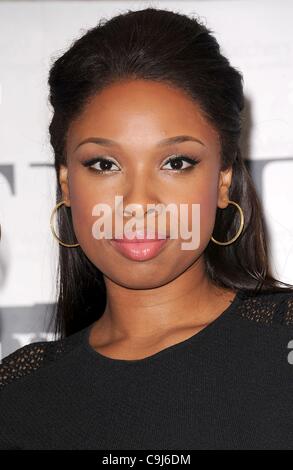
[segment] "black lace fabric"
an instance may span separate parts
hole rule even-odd
[[[3,361],[0,371],[0,389],[6,384],[15,379],[20,378],[31,373],[41,367],[44,359],[47,344],[42,342],[43,343],[29,344],[7,356]]]
[[[78,340],[79,332],[78,333],[66,338],[53,341],[45,341],[28,344],[23,347],[18,349],[3,359],[2,363],[0,365],[0,390],[6,385],[14,381],[15,380],[26,376],[37,370],[46,364],[53,362],[71,350]]]
[[[276,324],[293,325],[293,289],[292,292],[282,292],[268,293],[264,292],[256,295],[250,292],[243,292],[241,295],[242,300],[238,307],[238,314],[242,317],[255,322],[270,325]]]

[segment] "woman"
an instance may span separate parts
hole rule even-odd
[[[289,341],[293,339],[293,288],[270,275],[263,216],[254,186],[240,153],[241,115],[244,105],[242,76],[221,53],[217,42],[210,31],[196,19],[166,10],[148,8],[122,14],[100,23],[77,40],[52,66],[49,77],[50,95],[53,115],[49,130],[54,151],[57,182],[57,203],[51,215],[51,231],[60,244],[59,291],[55,316],[55,330],[60,336],[54,341],[29,344],[6,357],[1,365],[0,448],[52,449],[264,449],[293,447],[293,367],[289,360]],[[199,230],[198,243],[191,249],[182,249],[183,236],[172,237],[171,216],[167,217],[165,237],[156,224],[150,227],[155,240],[144,229],[128,229],[129,216],[133,215],[130,203],[141,209],[135,222],[149,221],[149,204],[189,209],[179,221]],[[124,241],[114,232],[110,238],[97,236],[97,204],[112,209],[106,220],[115,230],[122,221]],[[124,209],[117,218],[116,196],[122,197]],[[193,207],[200,207],[199,223],[193,227]],[[55,214],[58,218],[58,236],[54,227]]]

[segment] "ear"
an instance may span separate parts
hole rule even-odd
[[[59,181],[62,191],[62,200],[65,201],[65,205],[70,206],[69,188],[68,181],[68,169],[66,166],[62,165],[60,166],[59,177]]]
[[[226,169],[227,170],[220,171],[219,183],[218,198],[218,207],[223,209],[227,207],[229,203],[228,204],[229,198],[229,190],[232,180],[232,172],[233,174],[232,166],[231,166]]]

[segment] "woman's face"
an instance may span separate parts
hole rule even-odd
[[[202,115],[198,106],[182,91],[162,83],[143,80],[132,80],[113,84],[95,96],[69,128],[66,141],[67,167],[62,166],[59,177],[64,199],[71,208],[75,233],[81,248],[92,262],[106,277],[118,284],[129,288],[144,289],[159,287],[173,280],[196,263],[203,260],[203,253],[212,235],[217,207],[226,208],[228,201],[228,190],[231,183],[232,169],[220,171],[220,144],[218,134]],[[150,258],[141,260],[133,259],[116,248],[115,243],[108,238],[95,238],[92,231],[94,222],[102,216],[92,215],[93,208],[98,204],[105,204],[111,209],[112,235],[115,236],[115,196],[120,196],[124,210],[128,204],[135,204],[137,208],[146,211],[148,204],[162,204],[164,208],[171,204],[177,208],[179,236],[167,240],[159,251]],[[182,242],[191,242],[180,236],[180,224],[184,224],[188,230],[199,230],[199,245],[192,249],[182,249]],[[192,219],[192,204],[199,204],[200,211],[199,226]],[[161,142],[174,136],[189,136],[195,139],[173,142]],[[111,139],[112,144],[92,142],[81,143],[96,138]],[[170,214],[166,211],[166,236],[171,234]],[[136,219],[138,228],[148,220],[139,212]],[[124,228],[131,218],[120,216]],[[182,203],[188,209],[183,221]],[[109,159],[112,163],[98,161],[94,158]],[[185,157],[198,161],[194,166]],[[85,166],[85,162],[91,160],[91,166]],[[175,163],[167,162],[177,157]],[[158,232],[158,225],[152,227]]]

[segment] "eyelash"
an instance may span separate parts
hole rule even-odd
[[[177,154],[175,158],[170,158],[163,164],[165,165],[171,163],[169,162],[178,161],[182,161],[184,160],[192,166],[189,166],[189,167],[181,169],[170,169],[166,170],[169,171],[181,173],[185,171],[191,170],[192,168],[196,166],[197,163],[199,163],[199,160],[191,156],[183,154],[179,154],[178,156]],[[98,173],[98,174],[111,173],[118,171],[118,170],[113,171],[109,170],[101,170],[94,168],[90,167],[96,163],[104,161],[110,162],[116,165],[116,163],[110,159],[105,158],[101,157],[96,157],[91,159],[84,162],[83,164],[85,167],[89,167],[89,169],[94,171]]]

